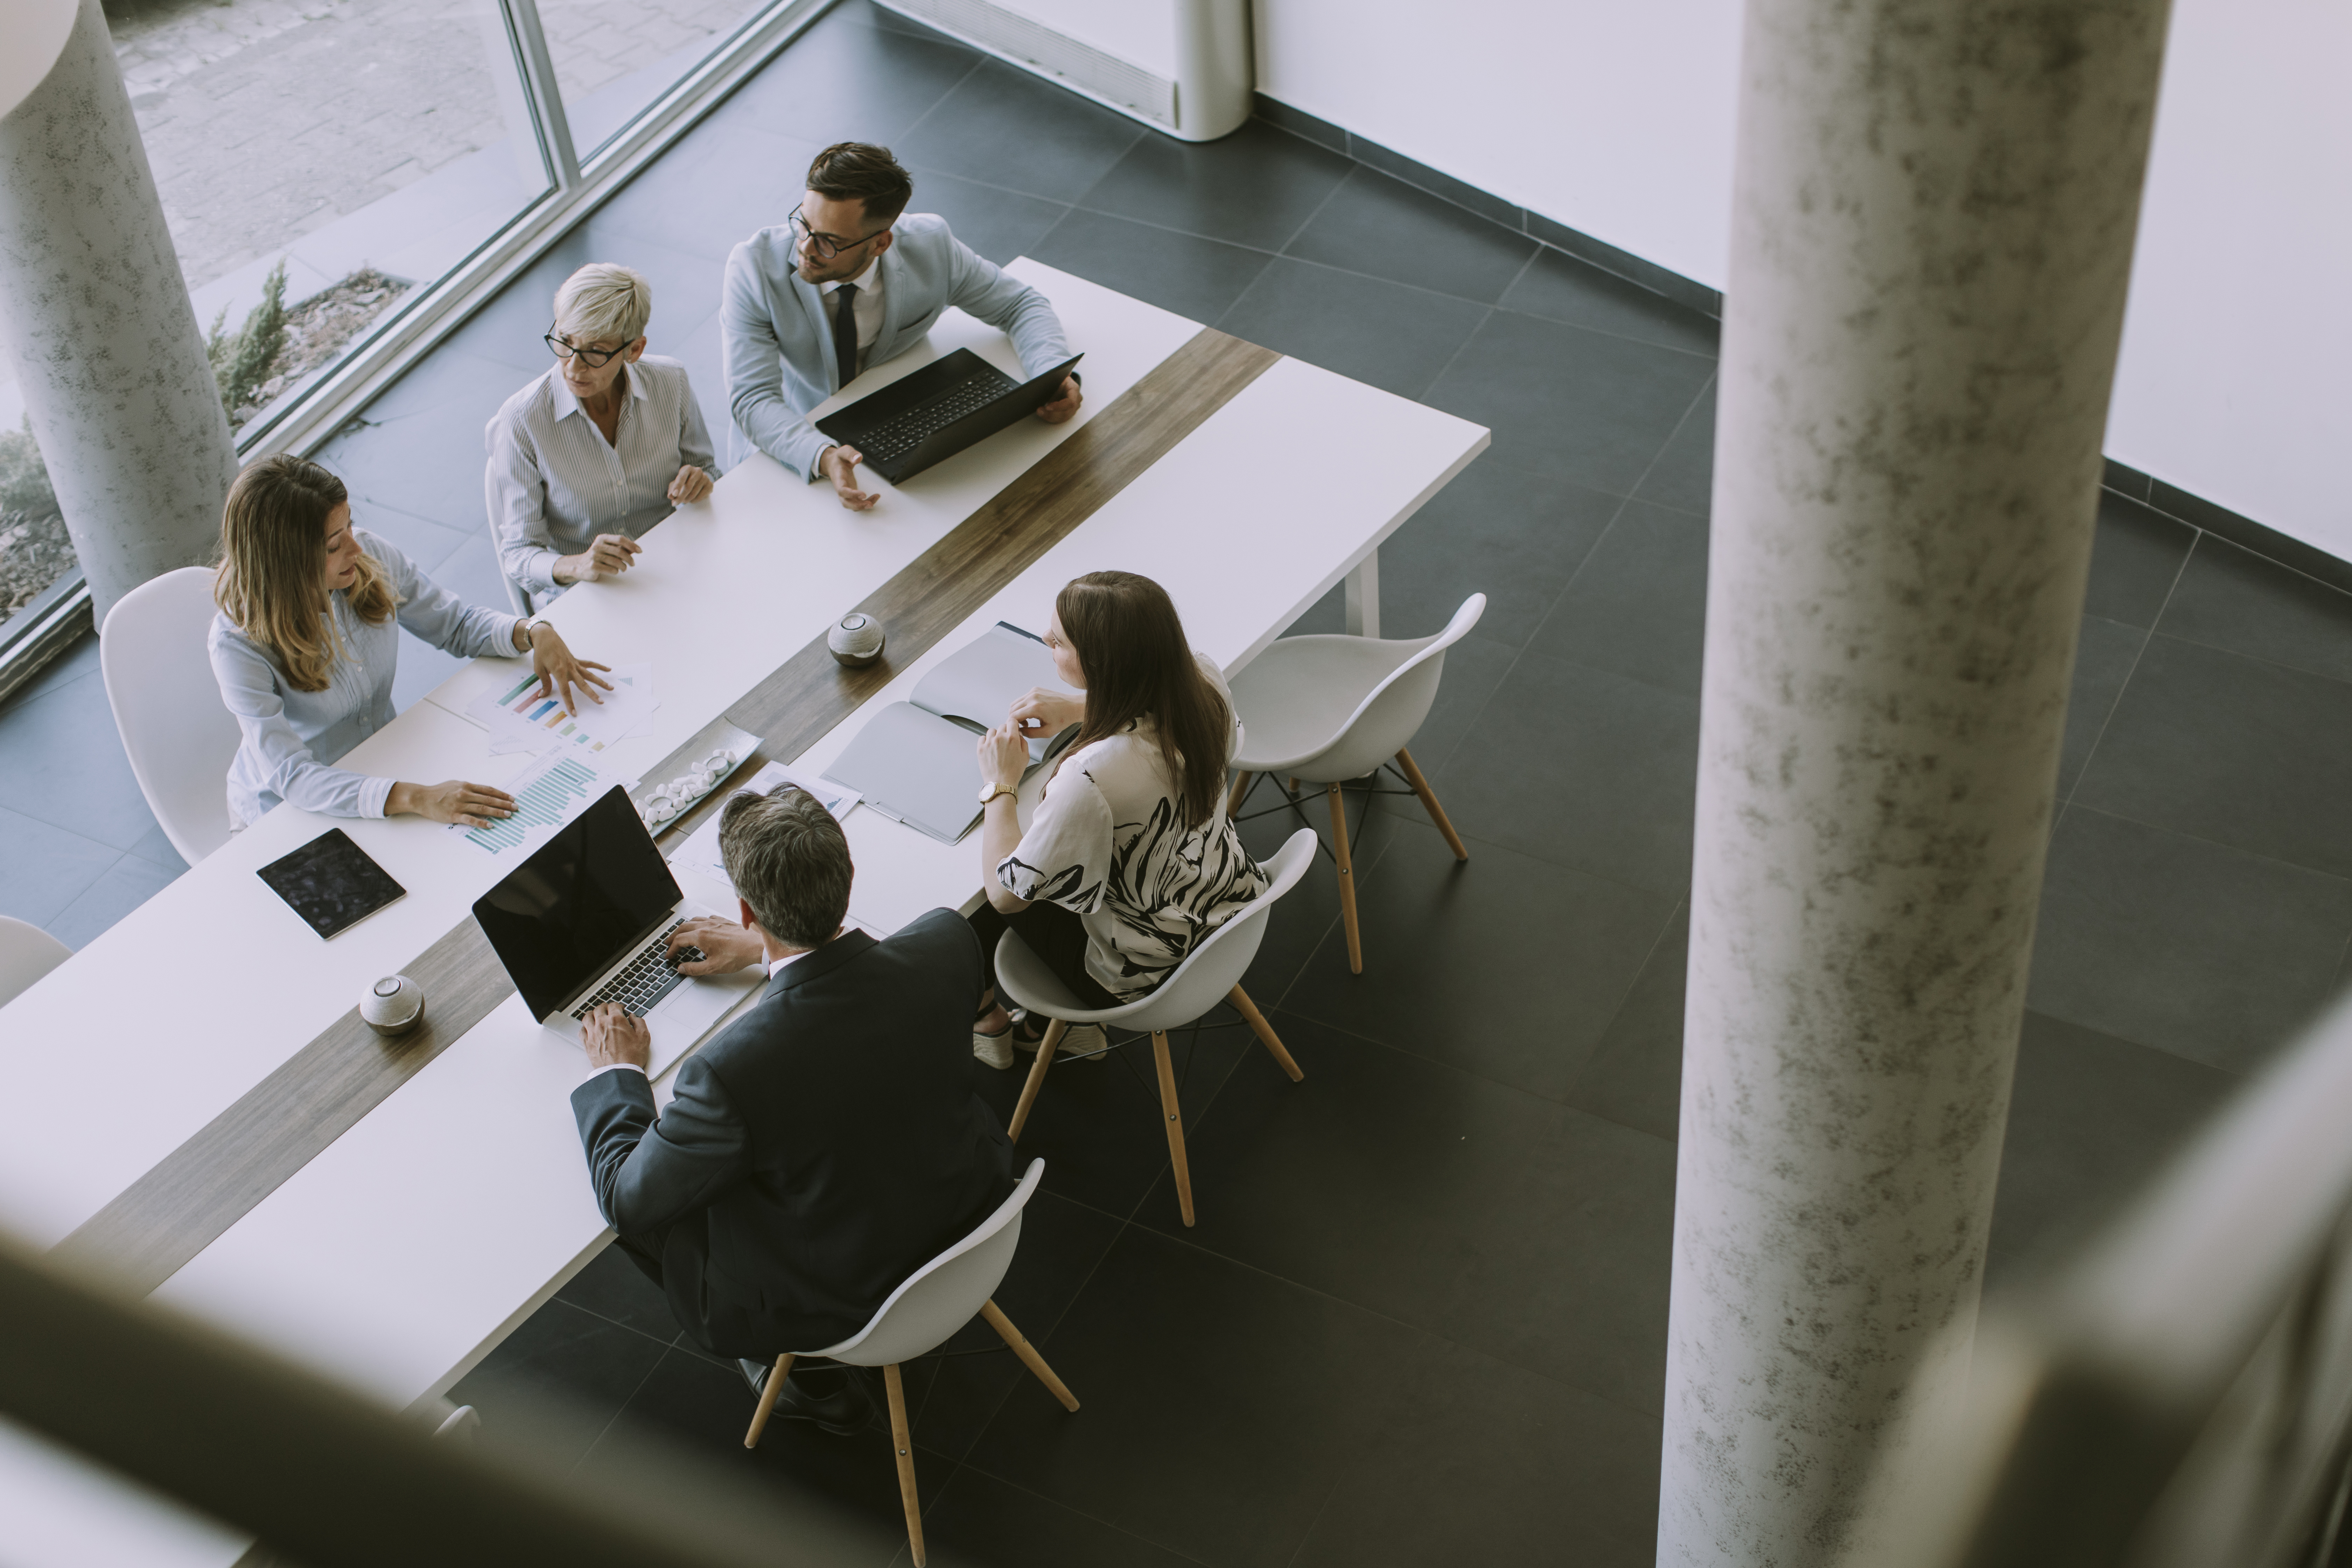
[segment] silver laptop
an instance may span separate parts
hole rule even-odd
[[[625,791],[616,785],[561,829],[473,906],[474,917],[541,1026],[578,1044],[585,1014],[605,1002],[617,1002],[646,1022],[652,1036],[651,1074],[656,1077],[699,1041],[762,976],[757,967],[728,977],[692,977],[677,973],[667,952],[668,935],[683,921],[716,913],[687,900]],[[699,958],[698,950],[686,949],[680,962]]]

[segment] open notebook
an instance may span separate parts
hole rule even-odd
[[[893,702],[876,713],[823,776],[859,792],[868,806],[945,843],[958,842],[979,819],[981,779],[976,760],[976,737],[1007,719],[1013,701],[1038,686],[1076,695],[1055,678],[1050,651],[1034,635],[1000,621],[975,641],[945,658],[917,684],[909,701]],[[1031,768],[1040,764],[1074,730],[1060,736],[1030,741]]]

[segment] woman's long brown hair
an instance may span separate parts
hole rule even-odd
[[[1135,574],[1106,570],[1073,579],[1057,595],[1055,613],[1087,679],[1087,715],[1072,750],[1118,733],[1138,719],[1151,718],[1188,827],[1197,827],[1213,818],[1223,796],[1233,722],[1226,702],[1198,666],[1171,598],[1157,582]]]
[[[326,468],[289,453],[258,458],[240,471],[229,490],[222,525],[221,561],[215,574],[215,602],[229,619],[275,658],[289,685],[301,691],[323,690],[342,648],[323,588],[326,519],[349,499],[346,486]],[[374,559],[362,554],[356,582],[341,592],[362,622],[378,626],[394,613],[400,600]]]

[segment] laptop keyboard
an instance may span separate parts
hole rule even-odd
[[[891,460],[910,451],[928,437],[998,400],[1014,384],[999,373],[986,370],[968,377],[943,391],[934,398],[866,434],[853,444],[869,462]]]
[[[679,919],[665,929],[631,963],[573,1009],[570,1016],[580,1020],[597,1006],[618,1001],[631,1016],[642,1016],[687,978],[671,966],[667,950],[667,938],[686,922]],[[677,957],[679,963],[698,962],[706,956],[697,948],[690,946],[679,949]]]

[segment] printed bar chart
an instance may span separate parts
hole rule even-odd
[[[596,792],[604,781],[599,773],[581,760],[557,752],[544,765],[526,772],[512,792],[516,802],[515,814],[487,827],[464,829],[467,839],[495,855],[523,844],[537,828],[562,825],[578,806]]]
[[[496,700],[496,706],[519,717],[523,722],[546,731],[559,740],[583,746],[591,752],[602,751],[604,742],[594,738],[577,720],[564,713],[562,703],[552,696],[541,697],[532,695],[541,683],[536,674],[526,677],[511,689]]]
[[[642,662],[606,672],[604,688],[575,688],[572,712],[567,713],[558,695],[541,690],[542,682],[537,674],[524,675],[504,691],[481,692],[467,705],[466,714],[492,732],[495,750],[525,750],[542,753],[565,751],[590,756],[622,740],[646,722],[655,707],[650,665]]]

